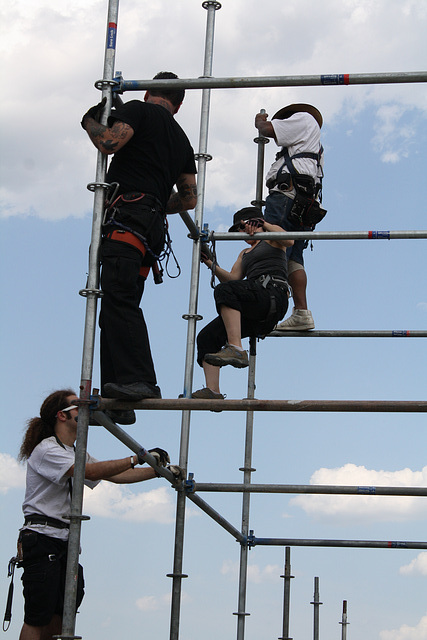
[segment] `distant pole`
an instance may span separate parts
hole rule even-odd
[[[324,603],[320,602],[319,593],[319,578],[315,576],[314,581],[314,596],[313,600],[310,604],[314,604],[314,610],[313,633],[313,640],[319,640],[319,616],[320,606]]]
[[[290,614],[290,581],[294,576],[291,575],[290,552],[290,547],[285,547],[285,568],[284,575],[280,576],[284,579],[284,593],[283,616],[283,622],[282,637],[277,640],[293,640],[289,636]]]
[[[339,624],[343,625],[342,626],[342,632],[341,639],[343,640],[347,640],[347,627],[349,623],[347,621],[347,601],[343,599],[343,605],[342,620]]]

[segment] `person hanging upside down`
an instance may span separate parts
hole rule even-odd
[[[293,240],[257,240],[256,234],[263,231],[270,232],[283,232],[282,227],[264,221],[261,210],[255,207],[246,207],[235,213],[229,232],[239,231],[247,233],[253,237],[245,241],[251,246],[242,250],[230,272],[215,264],[214,273],[220,282],[214,289],[214,295],[218,316],[200,331],[197,337],[197,361],[204,371],[206,387],[192,393],[192,398],[223,399],[219,385],[220,367],[228,365],[238,368],[248,367],[248,355],[242,345],[242,337],[267,335],[284,316],[288,307],[289,288],[287,274],[286,248],[293,244]],[[211,270],[213,264],[212,260],[202,254],[201,259]]]

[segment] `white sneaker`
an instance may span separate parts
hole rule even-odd
[[[308,330],[316,328],[315,327],[314,321],[310,310],[306,310],[296,309],[294,307],[291,316],[281,323],[275,326],[275,330],[280,331],[303,331]]]

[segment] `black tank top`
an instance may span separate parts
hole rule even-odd
[[[278,276],[287,280],[287,264],[286,253],[281,249],[274,247],[265,241],[260,241],[254,248],[243,254],[242,259],[243,273],[246,278],[251,279],[255,279],[262,275]]]

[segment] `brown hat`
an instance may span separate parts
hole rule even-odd
[[[321,128],[323,123],[323,119],[321,114],[319,110],[315,107],[311,105],[302,103],[300,104],[294,104],[288,105],[279,110],[273,117],[272,120],[277,119],[284,119],[296,113],[301,112],[306,112],[312,115],[315,119]]]
[[[233,217],[233,224],[228,231],[230,232],[238,230],[241,221],[244,220],[244,221],[252,219],[257,218],[263,219],[263,215],[261,209],[252,206],[250,207],[246,207],[236,212]]]

